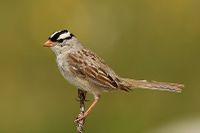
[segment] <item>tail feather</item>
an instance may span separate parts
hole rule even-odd
[[[185,86],[183,84],[173,83],[160,82],[154,81],[140,80],[128,79],[124,78],[123,80],[124,82],[123,84],[131,88],[141,88],[145,89],[160,90],[164,91],[177,92],[179,93],[183,90],[181,89]]]

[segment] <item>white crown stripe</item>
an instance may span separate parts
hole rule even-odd
[[[64,38],[70,37],[70,32],[65,33],[61,34],[57,40],[66,39]]]

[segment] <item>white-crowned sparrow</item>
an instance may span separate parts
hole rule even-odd
[[[135,88],[141,88],[157,90],[161,90],[175,92],[180,92],[184,85],[175,83],[169,83],[153,81],[139,80],[130,79],[126,78],[123,78],[119,76],[105,63],[103,59],[102,59],[93,52],[83,47],[77,38],[67,30],[61,30],[56,32],[55,32],[49,37],[47,41],[43,46],[46,47],[50,47],[56,55],[58,67],[61,73],[64,77],[67,80],[76,87],[93,94],[94,96],[94,101],[85,113],[83,117],[78,119],[82,119],[87,116],[92,109],[98,101],[102,92],[106,92],[118,90],[128,91]]]

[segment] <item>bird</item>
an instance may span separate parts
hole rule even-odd
[[[107,92],[116,91],[120,90],[128,92],[136,88],[167,91],[181,93],[184,84],[153,81],[143,80],[138,80],[127,78],[122,77],[117,74],[108,66],[104,60],[95,53],[88,49],[84,47],[80,41],[71,33],[68,30],[64,29],[52,33],[47,40],[42,46],[50,48],[56,54],[56,60],[59,70],[63,76],[66,80],[77,88],[78,88],[93,95],[94,99],[92,103],[86,111],[82,117],[76,119],[76,122],[86,118],[91,111],[95,106],[99,100],[103,92]]]

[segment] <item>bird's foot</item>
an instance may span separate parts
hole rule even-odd
[[[79,116],[73,121],[76,123],[80,123],[78,122],[83,121],[84,122],[86,115],[81,113],[82,114],[77,115]]]

